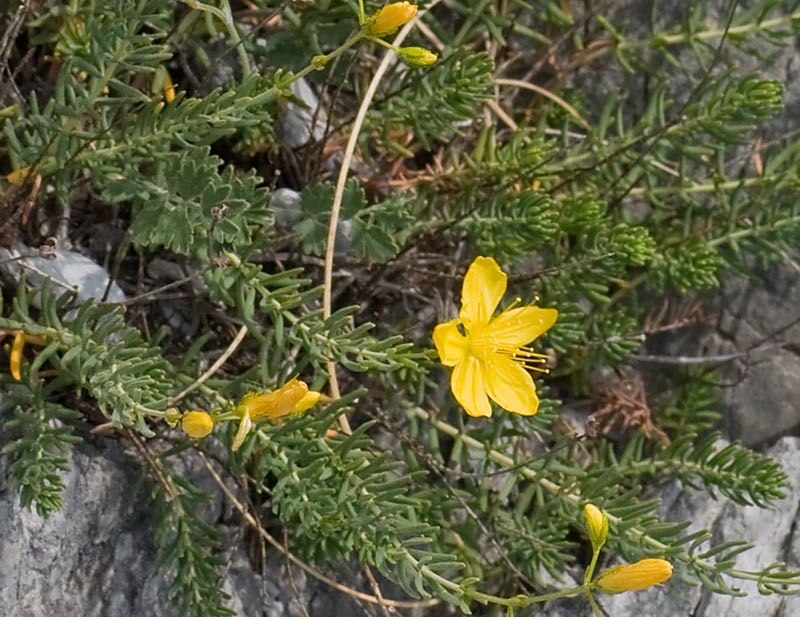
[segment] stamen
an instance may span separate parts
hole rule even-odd
[[[519,297],[517,297],[499,314],[502,315],[514,308],[517,304],[518,304],[523,300]]]

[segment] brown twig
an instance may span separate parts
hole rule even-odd
[[[158,480],[164,487],[171,499],[178,496],[178,491],[169,479],[164,474],[160,467],[138,435],[129,427],[125,427],[125,432],[131,440],[136,448],[144,458]]]

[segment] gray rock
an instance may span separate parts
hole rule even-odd
[[[286,107],[283,117],[283,140],[285,145],[292,149],[300,147],[312,140],[318,142],[323,139],[327,122],[327,114],[320,106],[318,98],[306,80],[301,79],[291,84],[292,93],[301,103],[289,103]]]
[[[289,228],[295,225],[303,218],[302,211],[302,195],[297,191],[287,188],[278,188],[271,194],[270,201],[270,206],[274,214],[276,222],[279,226]]]
[[[800,328],[798,308],[800,304],[800,288],[797,284],[797,274],[784,267],[775,266],[764,276],[751,281],[735,280],[726,283],[720,303],[718,336],[706,339],[711,353],[726,352],[751,352],[725,367],[724,373],[733,386],[725,390],[724,394],[729,413],[729,435],[748,445],[755,446],[770,442],[800,426],[800,391],[797,380],[800,370],[800,359],[796,344],[800,339]]]
[[[93,300],[102,301],[109,283],[109,276],[105,269],[87,257],[75,251],[56,248],[52,252],[53,258],[44,258],[39,250],[30,248],[19,242],[13,250],[0,247],[0,270],[5,277],[14,281],[19,280],[23,272],[31,286],[40,287],[46,278],[51,280],[57,293],[62,293],[68,290],[75,290],[79,301]],[[125,301],[125,295],[119,286],[114,281],[110,287],[106,301],[113,304]]]
[[[99,451],[89,446],[84,446],[71,457],[71,468],[64,479],[66,488],[63,494],[64,508],[44,520],[34,512],[20,507],[17,492],[6,484],[0,492],[0,606],[5,607],[4,617],[54,617],[126,615],[138,614],[169,617],[175,613],[163,610],[153,601],[158,595],[158,582],[152,575],[155,553],[150,534],[142,533],[147,517],[141,501],[131,490],[136,466],[115,448]]]
[[[178,617],[174,604],[167,601],[165,593],[171,582],[171,573],[154,571],[158,549],[154,546],[149,501],[144,492],[135,493],[141,472],[140,463],[116,443],[99,448],[83,442],[70,456],[70,472],[64,474],[63,509],[42,520],[34,511],[21,508],[16,490],[6,482],[0,485],[0,616],[9,617]],[[228,606],[240,617],[306,617],[305,610],[314,617],[358,614],[358,610],[348,597],[306,577],[297,566],[290,570],[295,585],[290,584],[285,559],[268,546],[263,576],[256,573],[245,554],[238,534],[232,532],[224,589],[231,597]],[[193,481],[213,496],[204,514],[208,520],[218,520],[225,512],[222,494],[208,475],[188,457],[179,462]],[[4,478],[3,462],[0,458],[0,478]]]

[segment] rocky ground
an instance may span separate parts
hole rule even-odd
[[[745,538],[756,546],[741,556],[741,567],[755,569],[779,560],[791,567],[800,566],[800,537],[794,532],[800,501],[800,391],[800,287],[797,283],[800,266],[788,255],[785,261],[750,280],[729,278],[721,295],[709,302],[712,324],[674,337],[648,352],[670,362],[694,362],[702,356],[707,364],[717,364],[730,386],[724,390],[723,429],[727,437],[769,452],[780,461],[792,484],[785,499],[769,509],[735,506],[724,499],[712,500],[705,492],[685,491],[677,484],[669,484],[661,493],[664,517],[671,520],[692,520],[694,527],[712,529],[717,541]],[[170,576],[155,571],[155,552],[144,493],[138,492],[140,467],[126,448],[114,439],[91,437],[71,456],[63,509],[46,520],[19,506],[19,498],[0,475],[0,617],[80,617],[173,616],[176,612],[162,599]],[[275,550],[269,554],[263,574],[254,572],[243,548],[228,556],[226,591],[232,595],[230,606],[241,617],[344,617],[363,613],[349,598],[294,569],[291,574]],[[603,605],[613,617],[645,615],[711,617],[786,617],[800,613],[800,597],[758,596],[753,585],[743,587],[749,595],[740,599],[712,594],[674,578],[667,587],[606,598]],[[105,273],[74,254],[63,253],[57,260],[42,263],[69,284],[86,283],[88,297],[105,288]],[[798,100],[797,49],[790,47],[776,64],[772,76],[787,81],[789,109]],[[566,601],[547,606],[544,613],[556,617],[589,615],[585,601]],[[235,516],[224,507],[221,495],[216,493],[210,517],[235,522]],[[796,126],[796,118],[787,117],[783,126]],[[434,609],[430,615],[443,614],[442,609]]]
[[[800,538],[794,533],[800,499],[800,438],[794,437],[800,424],[799,393],[800,287],[796,285],[797,275],[791,264],[774,267],[753,280],[732,279],[710,306],[711,323],[665,340],[647,363],[703,360],[708,365],[719,365],[721,377],[731,385],[724,390],[723,429],[729,437],[770,452],[782,464],[792,484],[786,498],[769,509],[736,506],[724,499],[714,500],[702,491],[683,491],[678,484],[670,484],[662,491],[663,515],[669,520],[693,520],[693,528],[713,530],[716,542],[745,538],[757,547],[741,556],[741,568],[755,569],[779,560],[791,567],[800,565]],[[162,596],[169,583],[168,574],[155,572],[155,554],[145,496],[139,484],[140,465],[118,440],[90,436],[75,452],[65,481],[64,508],[46,520],[20,507],[17,493],[4,484],[0,484],[0,605],[3,617],[106,616],[148,615],[167,617],[176,614]],[[363,613],[347,596],[303,575],[297,568],[289,572],[283,559],[273,550],[261,575],[254,572],[243,548],[228,555],[226,590],[232,597],[231,606],[241,617],[306,617],[323,617]],[[758,596],[753,585],[742,588],[750,595],[740,598],[716,595],[675,579],[666,588],[606,598],[605,604],[611,616],[628,617],[657,606],[660,615],[783,617],[800,613],[800,597]],[[104,272],[79,255],[63,251],[57,260],[34,264],[49,267],[49,274],[92,295],[105,288]],[[227,520],[235,531],[237,517],[224,507],[222,495],[200,470],[197,479],[215,498],[209,512],[209,520]],[[548,615],[565,616],[588,614],[583,601],[557,603],[546,610]]]

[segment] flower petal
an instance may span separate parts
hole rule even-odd
[[[507,277],[495,260],[490,257],[477,257],[470,266],[465,276],[462,291],[462,304],[460,312],[460,318],[467,329],[488,324],[506,289],[507,283]]]
[[[541,308],[534,306],[527,306],[505,311],[490,323],[484,334],[491,337],[495,343],[517,346],[521,346],[531,342],[549,329],[556,321],[558,314],[557,309],[547,308]]]
[[[476,417],[491,417],[492,409],[487,395],[486,380],[481,360],[469,353],[464,356],[463,360],[456,365],[451,376],[451,389],[456,399],[469,415]]]
[[[460,323],[460,319],[454,319],[450,321],[438,324],[435,328],[433,334],[434,342],[441,361],[446,366],[455,366],[464,356],[468,349],[469,344],[467,338],[457,329]]]
[[[253,424],[249,413],[246,412],[242,417],[238,428],[232,443],[232,451],[235,452],[240,448],[252,428]]]
[[[521,366],[509,358],[496,355],[487,363],[486,376],[489,396],[500,406],[508,411],[522,415],[533,415],[537,412],[539,403],[534,382],[530,374]]]

